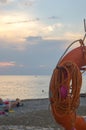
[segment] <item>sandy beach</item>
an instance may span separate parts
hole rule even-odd
[[[49,100],[47,99],[33,99],[29,100],[23,100],[22,102],[24,105],[22,107],[14,108],[14,112],[9,112],[8,115],[1,115],[0,118],[0,125],[24,125],[35,126],[39,126],[43,127],[46,126],[44,127],[50,126],[48,125],[54,126],[54,122],[51,115],[49,107]]]
[[[37,127],[53,128],[57,128],[58,126],[58,125],[54,120],[50,110],[50,106],[49,99],[30,99],[26,100],[22,100],[22,103],[25,104],[21,107],[13,109],[15,110],[10,112],[6,115],[0,115],[0,126],[4,125],[7,126],[5,125],[11,126],[9,125],[17,126],[15,125],[20,126],[22,126],[20,125],[32,127],[34,126]],[[80,105],[77,111],[77,114],[82,115],[84,115],[85,117],[86,113],[86,107],[85,103],[86,101],[86,97],[82,97],[80,100]]]

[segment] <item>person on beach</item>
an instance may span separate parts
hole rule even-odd
[[[3,106],[3,110],[6,112],[10,112],[8,111],[16,107],[23,106],[23,105],[20,100],[19,98],[15,98],[17,99],[14,101],[8,101],[10,100],[3,101],[0,97],[0,104],[2,108]]]
[[[22,106],[23,105],[18,97],[17,99],[16,97],[16,101],[11,101],[10,104],[10,109],[16,107]]]
[[[2,99],[1,97],[0,100],[0,114],[2,114],[2,112],[7,111],[8,112],[9,107],[7,106],[9,105],[5,104],[3,100]]]
[[[23,106],[23,103],[20,102],[22,101],[18,98],[17,97],[15,101],[9,101],[9,110],[14,109],[12,108]]]
[[[0,100],[0,105],[3,105],[3,101],[1,97]]]

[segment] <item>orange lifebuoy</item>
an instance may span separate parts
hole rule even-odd
[[[77,65],[80,69],[81,67],[86,65],[86,58],[85,60],[86,54],[86,46],[82,47],[83,46],[78,47],[69,52],[66,56],[65,55],[61,62],[66,61],[71,61],[77,64]]]
[[[64,127],[65,129],[66,130],[86,130],[86,122],[84,118],[80,116],[76,115],[76,111],[79,105],[80,101],[80,93],[82,82],[82,75],[80,69],[84,66],[86,65],[86,46],[81,46],[77,48],[76,48],[63,57],[63,58],[60,62],[56,67],[53,72],[50,83],[49,93],[49,97],[51,105],[51,110],[54,117],[57,123],[58,123]]]

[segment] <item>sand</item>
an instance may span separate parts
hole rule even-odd
[[[25,105],[21,106],[23,107],[15,108],[14,111],[10,112],[6,115],[0,115],[0,125],[18,125],[33,126],[47,127],[51,127],[54,128],[58,126],[58,125],[53,118],[53,117],[50,110],[50,106],[49,99],[27,99],[29,100],[24,100],[21,102]],[[86,115],[86,106],[85,101],[86,103],[86,97],[83,97],[79,100],[81,100],[80,105],[77,111],[77,114],[82,115]]]

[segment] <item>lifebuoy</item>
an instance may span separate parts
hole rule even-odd
[[[79,68],[80,68],[86,65],[86,58],[85,60],[86,56],[86,46],[82,46],[78,47],[69,52],[68,54],[64,56],[64,57],[60,63],[66,61],[73,61],[71,62],[76,63]]]
[[[58,123],[64,127],[65,129],[66,130],[86,130],[86,122],[84,118],[80,116],[76,115],[76,111],[79,105],[80,101],[80,93],[82,82],[82,75],[80,69],[84,66],[86,65],[86,46],[81,46],[79,47],[78,47],[69,52],[68,54],[63,57],[59,64],[57,64],[57,65],[53,72],[50,83],[49,92],[49,97],[51,105],[51,110],[54,117],[57,123]]]

